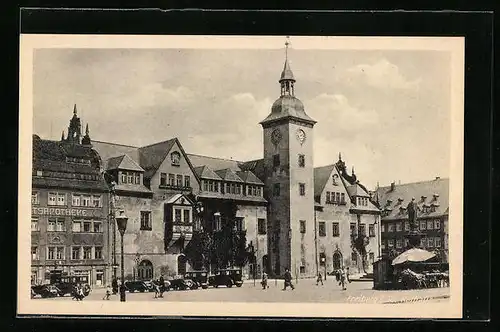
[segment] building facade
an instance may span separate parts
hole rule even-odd
[[[34,134],[33,141],[33,161],[32,178],[31,259],[32,283],[38,284],[50,281],[51,275],[57,274],[86,277],[89,283],[94,286],[103,286],[110,280],[111,270],[108,259],[109,257],[108,188],[101,173],[101,165],[99,156],[88,143],[90,139],[87,128],[85,137],[81,138],[81,127],[75,106],[73,118],[71,119],[67,138],[63,136],[60,142],[41,139]]]
[[[417,205],[417,217],[420,232],[424,235],[421,240],[420,248],[436,253],[442,262],[448,262],[448,222],[449,200],[449,179],[437,178],[433,180],[395,185],[394,181],[390,186],[381,187],[376,190],[374,198],[378,203],[382,214],[382,233],[381,249],[383,255],[395,256],[408,249],[408,243],[404,236],[409,231],[408,214],[405,207],[414,198]]]

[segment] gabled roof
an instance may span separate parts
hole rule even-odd
[[[227,169],[217,170],[214,172],[221,177],[220,178],[224,180],[225,181],[237,182],[244,183],[244,182],[235,172],[228,168]]]
[[[229,168],[235,171],[240,171],[239,162],[235,160],[205,156],[194,154],[187,154],[187,155],[194,167],[205,166],[209,166],[213,170],[217,170]]]
[[[92,140],[92,146],[99,154],[103,160],[107,160],[113,157],[121,156],[125,154],[132,158],[135,162],[139,163],[139,148],[134,146],[125,145],[107,142]]]
[[[139,148],[139,163],[145,171],[144,178],[151,178],[156,172],[159,167],[167,156],[171,148],[172,148],[178,139],[174,138],[165,141]]]
[[[127,155],[121,155],[123,156],[114,157],[107,160],[106,170],[111,170],[118,169],[122,170],[126,170],[142,172],[145,170],[137,164],[132,158]]]
[[[333,165],[328,165],[314,168],[314,196],[316,197],[321,195],[335,167],[335,165],[331,164]]]
[[[369,198],[370,196],[365,190],[359,183],[354,183],[356,184],[351,185],[346,188],[348,193],[350,197],[356,196],[360,197],[364,197]]]
[[[210,167],[206,166],[200,166],[194,168],[194,171],[200,179],[218,180],[220,181],[221,179]]]
[[[254,174],[250,171],[240,171],[236,174],[246,183],[251,184],[264,185],[264,183]]]
[[[401,219],[400,210],[400,206],[406,207],[413,197],[417,206],[417,217],[431,217],[444,215],[448,213],[449,203],[449,178],[440,178],[433,180],[402,184],[395,184],[393,189],[389,186],[378,188],[375,194],[378,200],[380,209],[385,210],[387,207],[388,215],[381,219]],[[429,207],[433,202],[438,203],[434,212],[430,212],[424,213],[423,209],[423,205],[428,203]],[[421,196],[426,196],[425,201]],[[439,196],[434,198],[435,193]],[[405,218],[409,217],[406,213]]]
[[[245,162],[241,162],[240,161],[239,166],[242,171],[250,171],[255,175],[263,182],[265,181],[265,177],[264,160],[262,159],[256,159],[258,160],[254,160]]]

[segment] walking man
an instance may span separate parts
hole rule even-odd
[[[346,290],[346,282],[347,277],[346,270],[343,268],[341,268],[340,275],[340,284],[342,285],[342,289],[345,290]]]
[[[289,285],[293,291],[295,288],[292,283],[292,278],[291,274],[288,269],[288,268],[285,269],[284,280],[284,288],[281,290],[285,291],[286,290]]]
[[[108,283],[108,286],[106,288],[106,292],[104,298],[103,296],[103,300],[109,300],[111,293],[111,289]]]
[[[317,287],[320,282],[322,286],[323,284],[323,280],[321,272],[318,272],[317,281],[316,279],[316,283]]]
[[[112,294],[115,295],[118,293],[118,282],[116,277],[115,276],[112,280]]]
[[[161,274],[159,281],[160,292],[160,296],[158,297],[163,298],[164,286],[164,282],[165,284],[163,274]]]
[[[263,288],[263,290],[267,289],[269,288],[268,283],[268,277],[266,273],[264,272],[262,276],[262,279],[261,284]]]

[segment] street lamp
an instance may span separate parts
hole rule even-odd
[[[117,226],[121,236],[121,274],[120,297],[120,301],[125,303],[126,299],[125,291],[124,278],[124,239],[123,241],[124,234],[126,230],[128,218],[124,213],[124,211],[120,211],[118,216],[115,217]]]

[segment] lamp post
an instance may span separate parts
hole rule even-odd
[[[124,239],[123,241],[124,234],[126,230],[128,218],[124,213],[124,211],[120,211],[119,215],[115,217],[117,226],[121,236],[121,273],[120,296],[120,301],[125,303],[126,299],[125,291],[124,278]]]

